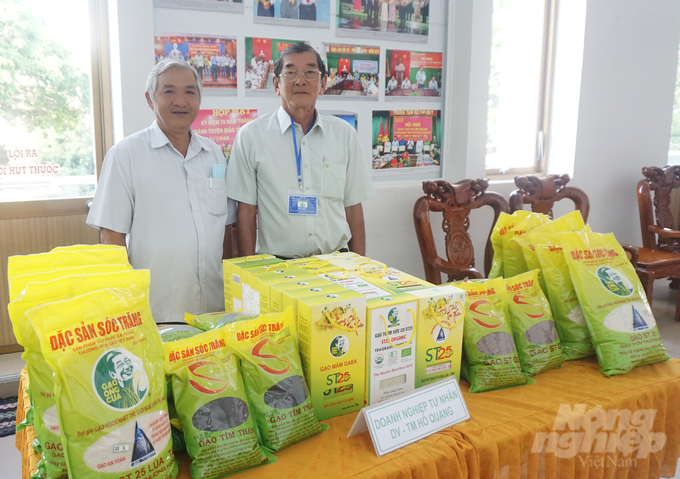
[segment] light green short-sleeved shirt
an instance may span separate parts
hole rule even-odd
[[[296,161],[290,117],[281,106],[277,111],[265,115],[243,126],[237,134],[230,157],[227,187],[229,197],[239,202],[258,206],[258,252],[287,257],[302,257],[333,252],[346,246],[351,236],[344,208],[361,203],[375,194],[370,176],[370,163],[360,149],[356,131],[344,120],[317,111],[315,123],[308,133],[304,134],[300,125],[295,123],[297,142],[301,152],[302,193],[309,194],[314,192],[318,193],[318,214],[314,216],[288,214],[288,194],[301,194],[298,183]]]

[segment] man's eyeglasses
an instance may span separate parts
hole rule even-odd
[[[319,70],[307,70],[302,72],[292,71],[285,71],[280,74],[281,78],[288,82],[295,82],[301,74],[304,78],[304,79],[310,82],[319,81],[321,73]]]

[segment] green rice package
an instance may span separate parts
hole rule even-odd
[[[530,212],[522,210],[518,210],[511,215],[503,212],[500,213],[490,235],[490,239],[494,253],[492,266],[488,276],[492,278],[502,277],[504,273],[504,260],[503,241],[502,237],[506,234],[509,229],[514,228],[516,222],[528,216]]]
[[[512,241],[513,238],[523,235],[537,227],[551,221],[548,215],[537,213],[530,213],[515,222],[514,226],[507,228],[501,235],[503,247],[503,276],[507,278],[529,271],[521,246],[516,242]]]
[[[606,377],[625,373],[636,367],[651,364],[669,359],[666,354],[654,317],[639,279],[625,252],[612,234],[576,232],[559,234],[565,256],[577,294],[583,307],[586,320],[592,335],[601,371]]]
[[[163,343],[172,342],[192,337],[203,332],[199,329],[185,324],[179,324],[165,323],[158,325],[159,334]]]
[[[240,357],[248,397],[253,409],[264,447],[275,452],[319,433],[326,429],[317,419],[304,377],[295,334],[295,325],[291,308],[287,308],[283,313],[263,314],[253,319],[234,322],[223,327],[228,346],[234,349]]]
[[[552,233],[572,231],[583,231],[585,227],[580,211],[576,210],[556,219],[532,229],[530,233]],[[547,286],[542,272],[541,265],[532,242],[528,234],[514,236],[511,241],[516,243],[520,246],[528,270],[538,269],[538,280],[542,290],[547,297],[548,293]]]
[[[208,331],[216,328],[220,328],[232,322],[244,319],[253,319],[259,315],[252,313],[245,313],[240,311],[238,312],[221,312],[207,313],[200,315],[193,315],[189,313],[185,313],[185,318],[186,323],[202,331]]]
[[[561,343],[557,332],[549,303],[538,283],[538,270],[533,270],[505,280],[507,299],[513,333],[523,371],[530,376],[552,369],[560,367],[564,359]]]
[[[503,277],[489,280],[473,280],[454,283],[454,285],[466,291],[465,302],[465,314],[463,336],[463,347],[465,359],[462,364],[461,374],[471,385],[470,392],[481,392],[518,385],[534,383],[522,370],[508,317],[506,299],[506,289]]]
[[[165,380],[162,367],[164,355],[161,341],[149,307],[148,288],[132,287],[103,289],[65,300],[48,303],[33,309],[26,313],[38,336],[44,357],[54,372],[54,386],[61,437],[70,477],[81,479],[160,478],[175,478],[178,471],[173,452],[165,393]]]
[[[241,470],[275,461],[274,456],[262,449],[258,443],[255,420],[251,411],[244,384],[238,365],[238,357],[226,344],[222,330],[216,329],[195,336],[164,344],[165,354],[165,373],[172,376],[172,386],[176,409],[180,419],[188,452],[192,460],[191,479],[217,479]]]
[[[562,251],[557,234],[529,233],[530,238],[536,250],[546,282],[550,304],[558,333],[562,344],[565,360],[575,360],[595,355],[595,351],[583,311],[574,287],[568,265]]]
[[[26,363],[31,391],[34,425],[37,437],[42,446],[42,459],[39,467],[44,470],[44,476],[50,479],[66,477],[67,471],[55,401],[53,373],[43,355],[39,339],[25,313],[29,310],[45,303],[69,298],[82,293],[96,290],[111,286],[120,287],[136,284],[148,288],[149,278],[148,271],[131,271],[128,265],[116,265],[118,272],[103,274],[81,275],[58,277],[79,268],[72,268],[51,272],[52,281],[44,282],[29,282],[15,300],[9,303],[8,310],[17,342],[25,348],[22,357]]]

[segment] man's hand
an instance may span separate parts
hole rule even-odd
[[[105,228],[101,228],[100,233],[100,240],[101,244],[119,245],[120,246],[126,247],[126,234],[113,231]]]
[[[363,209],[361,203],[345,208],[346,219],[350,228],[351,238],[348,244],[348,249],[360,255],[365,256],[366,250],[366,244],[364,220]]]
[[[256,232],[256,216],[257,206],[239,202],[237,214],[238,234],[238,250],[240,256],[249,256],[255,254]]]

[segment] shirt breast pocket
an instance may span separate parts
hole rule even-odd
[[[226,182],[225,178],[206,178],[205,182],[206,194],[207,209],[209,213],[218,216],[227,214],[228,204],[228,199],[227,195]]]
[[[346,166],[343,164],[332,163],[328,162],[323,165],[322,172],[322,180],[319,195],[324,198],[338,200],[344,200],[344,193],[346,174]]]

